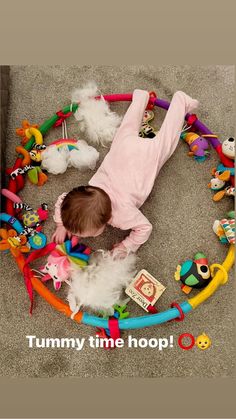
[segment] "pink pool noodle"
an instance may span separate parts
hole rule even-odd
[[[3,195],[13,202],[16,203],[20,203],[22,202],[21,198],[14,193],[7,189],[2,189],[1,191],[2,195]]]

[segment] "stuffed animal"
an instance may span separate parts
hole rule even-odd
[[[189,146],[190,150],[188,154],[189,156],[193,156],[198,162],[203,162],[208,156],[209,158],[209,144],[207,140],[204,135],[199,136],[199,135],[193,132],[182,132],[181,137]]]
[[[217,191],[217,193],[213,196],[213,200],[217,201],[221,200],[224,196],[235,196],[234,180],[235,170],[234,165],[235,145],[235,141],[233,137],[226,140],[221,144],[216,147],[216,150],[219,155],[221,159],[221,163],[217,167],[217,169],[214,168],[212,171],[213,177],[208,185],[212,190]],[[227,186],[226,182],[230,182]]]
[[[24,226],[29,227],[39,227],[42,221],[45,221],[48,217],[48,208],[47,204],[43,203],[40,208],[36,209],[38,210],[33,210],[31,207],[24,203],[14,203],[14,208],[20,210],[25,210],[26,212],[22,215],[22,219]],[[40,228],[38,231],[41,231],[41,226]]]
[[[22,167],[23,169],[28,166],[30,170],[27,170],[27,174],[28,178],[31,183],[36,185],[41,186],[47,181],[47,176],[42,170],[40,167],[42,158],[41,155],[42,149],[43,151],[46,147],[46,146],[42,144],[42,136],[40,132],[41,131],[38,131],[39,135],[40,138],[39,143],[34,144],[33,148],[29,151],[27,151],[24,147],[20,146],[16,147],[16,152],[23,155],[22,163]],[[12,172],[11,175],[12,177]]]
[[[7,189],[2,189],[1,193],[13,202],[13,207],[16,211],[18,220],[15,218],[7,214],[1,214],[1,219],[9,223],[18,231],[20,231],[20,235],[24,235],[28,238],[30,246],[34,249],[38,249],[42,248],[46,245],[47,239],[45,235],[41,232],[42,228],[41,223],[48,218],[48,208],[46,203],[42,204],[41,207],[34,211],[30,206],[25,203],[23,203],[20,197]],[[20,214],[23,209],[24,213]]]
[[[144,115],[142,123],[139,134],[140,137],[145,138],[153,138],[156,136],[157,132],[149,123],[150,121],[154,119],[154,112],[150,110],[146,110],[144,113]]]
[[[178,265],[175,274],[175,279],[181,281],[183,285],[181,286],[183,293],[189,294],[193,288],[199,289],[203,288],[208,285],[211,279],[211,274],[207,259],[204,253],[199,252],[194,255],[193,261],[192,259],[186,260],[182,265]]]
[[[91,249],[83,244],[79,243],[74,244],[74,240],[69,240],[61,245],[56,246],[56,247],[51,253],[48,257],[46,265],[40,268],[40,272],[44,274],[42,277],[42,281],[44,282],[52,278],[55,290],[60,290],[62,282],[68,282],[69,278],[70,278],[72,269],[78,266],[81,268],[87,266],[91,251]]]
[[[3,251],[10,250],[13,256],[17,258],[21,253],[28,253],[30,250],[30,246],[28,242],[27,244],[27,237],[23,235],[19,235],[16,231],[12,229],[8,230],[4,229],[0,229],[0,250]]]
[[[225,156],[233,160],[235,159],[235,139],[232,137],[229,138],[223,142],[222,147],[222,151]]]
[[[45,235],[41,231],[43,226],[40,224],[48,218],[48,208],[46,203],[42,204],[41,207],[36,210],[34,210],[28,205],[22,202],[14,202],[13,206],[16,210],[20,211],[24,210],[25,211],[21,216],[22,221],[23,225],[23,231],[20,233],[29,237],[30,246],[34,249],[38,249],[42,248],[46,245],[47,239]]]
[[[234,172],[234,168],[235,148],[235,139],[232,137],[230,137],[221,144],[219,144],[216,148],[216,150],[219,156],[221,161],[221,165],[227,170],[230,170],[231,173],[230,182],[233,187],[235,185]]]
[[[231,211],[227,214],[227,218],[225,218],[221,220],[215,220],[214,224],[213,225],[213,230],[218,237],[221,243],[226,244],[235,244],[235,211]]]
[[[55,174],[59,174],[64,173],[67,169],[67,167],[74,167],[78,169],[83,170],[89,168],[92,170],[95,168],[99,155],[98,151],[93,147],[88,145],[84,140],[65,139],[61,139],[55,141],[48,146],[45,151],[42,152],[42,167],[50,173]]]
[[[230,172],[230,176],[235,176],[235,167],[226,167],[224,164],[220,163],[217,167],[217,171],[222,172],[228,171]]]
[[[234,197],[235,195],[235,187],[233,186],[227,186],[227,187],[222,190],[221,190],[218,192],[213,196],[213,200],[216,202],[221,200],[224,196],[230,196]]]
[[[36,185],[41,186],[47,181],[47,175],[42,171],[40,167],[41,163],[41,151],[47,147],[43,143],[43,138],[41,132],[34,126],[29,125],[28,121],[23,121],[22,128],[16,130],[17,134],[24,138],[22,142],[24,145],[33,135],[35,138],[35,143],[30,151],[26,150],[23,146],[17,146],[15,151],[19,154],[23,156],[21,164],[21,168],[15,170],[9,169],[6,171],[11,177],[14,180],[21,174],[27,173],[28,178],[31,183]]]
[[[65,282],[69,279],[70,275],[70,263],[68,260],[66,256],[63,256],[59,254],[55,249],[48,257],[47,262],[45,266],[40,268],[40,271],[44,274],[42,277],[42,281],[44,282],[51,279],[53,280],[54,289],[56,290],[60,289],[61,285],[61,284],[64,280]]]
[[[22,139],[21,141],[22,145],[25,145],[33,135],[37,132],[31,129],[37,129],[39,128],[38,125],[34,124],[30,124],[28,120],[24,120],[23,119],[21,128],[17,128],[16,130],[16,134],[21,137],[22,137]]]
[[[234,196],[234,187],[229,186],[228,187],[226,183],[230,180],[230,176],[231,176],[230,170],[217,170],[214,168],[211,173],[215,176],[213,177],[208,185],[209,188],[216,192],[213,197],[213,200],[216,202],[220,200],[225,196]],[[217,169],[219,168],[218,166]]]

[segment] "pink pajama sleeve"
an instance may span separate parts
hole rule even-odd
[[[55,205],[55,209],[53,218],[56,224],[58,225],[62,225],[61,212],[61,206],[64,199],[67,194],[68,193],[62,193],[58,198]]]
[[[132,219],[129,220],[130,224],[130,227],[128,223],[125,227],[127,229],[132,228],[131,232],[130,233],[121,243],[121,245],[125,246],[128,252],[136,252],[142,244],[143,244],[147,241],[151,234],[152,230],[152,226],[150,222],[148,220],[141,212],[141,211],[136,208],[132,210]],[[129,214],[127,214],[127,218],[129,218]]]

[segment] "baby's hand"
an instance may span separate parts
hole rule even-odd
[[[128,251],[126,247],[121,243],[114,245],[112,250],[111,253],[113,255],[114,259],[123,259],[128,255]]]
[[[67,235],[68,235],[69,237],[70,233],[69,234],[63,225],[58,225],[52,237],[52,241],[56,243],[57,244],[62,244],[64,242]]]

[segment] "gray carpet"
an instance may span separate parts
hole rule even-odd
[[[126,348],[109,351],[90,348],[87,343],[81,353],[71,349],[28,349],[26,335],[35,335],[39,337],[88,337],[96,331],[92,328],[77,324],[54,310],[40,297],[36,295],[36,306],[31,318],[28,313],[29,303],[22,278],[10,255],[2,255],[0,293],[0,338],[1,342],[0,361],[0,375],[15,377],[153,377],[231,377],[233,373],[233,358],[235,339],[233,323],[233,289],[234,285],[232,272],[228,284],[223,287],[208,301],[186,317],[183,323],[172,322],[159,326],[121,333],[123,338],[127,339],[128,334],[138,338],[154,338],[174,336],[174,347],[160,351],[156,349],[132,349]],[[121,93],[130,92],[135,88],[155,90],[160,98],[170,100],[175,90],[182,90],[200,101],[199,118],[223,139],[234,134],[234,68],[230,66],[153,66],[149,65],[129,66],[19,66],[11,67],[10,103],[6,153],[8,166],[13,165],[16,155],[14,150],[19,141],[15,134],[15,128],[20,126],[21,120],[25,118],[40,124],[63,106],[70,103],[70,91],[89,80],[94,79],[103,93]],[[151,238],[139,251],[138,268],[146,268],[168,288],[157,304],[160,311],[168,308],[173,300],[182,301],[186,298],[175,281],[174,274],[177,264],[200,250],[206,253],[211,263],[223,261],[228,248],[219,243],[212,230],[213,220],[223,216],[233,205],[229,198],[216,204],[212,200],[207,185],[211,176],[209,171],[219,162],[213,150],[210,159],[203,164],[198,164],[186,155],[189,147],[181,142],[175,153],[162,169],[151,194],[142,209],[154,227]],[[92,172],[81,173],[70,168],[65,175],[56,176],[50,175],[49,180],[42,188],[27,183],[21,195],[24,201],[37,208],[42,202],[47,202],[51,211],[49,220],[45,224],[44,230],[50,238],[54,228],[52,217],[54,204],[59,194],[89,180]],[[189,351],[182,351],[177,344],[178,335],[187,331],[196,337],[203,332],[207,333],[213,342],[211,348],[202,352],[196,347]],[[95,240],[86,240],[94,248],[108,248],[125,233],[108,227],[105,234]],[[69,133],[72,138],[79,135],[78,123],[73,119],[69,123]],[[53,129],[45,138],[46,144],[62,135],[60,129]],[[132,301],[128,306],[132,316],[146,314]],[[156,108],[155,123],[157,128],[161,125],[165,112]],[[123,116],[128,103],[112,104],[112,108]],[[101,149],[101,161],[105,152]]]

